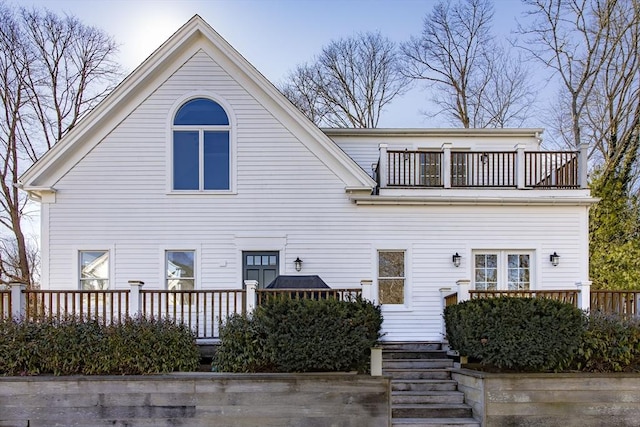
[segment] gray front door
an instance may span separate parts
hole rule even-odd
[[[270,284],[278,275],[279,269],[279,253],[274,251],[245,251],[243,254],[243,276],[244,280],[257,280],[259,288],[263,288]]]

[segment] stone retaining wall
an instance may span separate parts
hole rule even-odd
[[[103,377],[0,377],[0,427],[81,427],[123,426],[136,427],[188,426],[193,427],[269,427],[273,426],[308,427],[388,427],[390,423],[390,382],[388,378],[349,374],[234,374],[183,373],[155,376]]]
[[[459,390],[464,392],[466,402],[472,406],[475,418],[481,420],[483,427],[522,426],[534,426],[538,427],[555,426],[569,427],[636,426],[640,425],[640,374],[588,374],[584,373],[514,374],[496,374],[461,369],[452,373],[452,378],[458,382]]]

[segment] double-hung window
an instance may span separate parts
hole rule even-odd
[[[381,304],[405,304],[405,286],[406,282],[405,271],[405,251],[380,250],[378,253],[378,302]]]
[[[477,290],[528,290],[531,288],[532,276],[532,253],[525,251],[517,251],[497,250],[495,251],[478,251],[474,252],[474,288]]]
[[[105,250],[84,250],[79,252],[79,265],[80,269],[79,280],[79,288],[82,290],[105,290],[109,288],[109,251]]]
[[[167,250],[165,253],[166,288],[169,290],[195,290],[195,251],[191,250]]]
[[[230,164],[231,160],[230,145],[230,128],[228,116],[225,111],[218,103],[206,98],[196,98],[188,101],[180,107],[174,117],[172,128],[173,132],[172,155],[173,166],[172,175],[172,190],[181,191],[219,191],[230,190]]]

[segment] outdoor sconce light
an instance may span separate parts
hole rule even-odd
[[[298,272],[300,272],[302,268],[302,264],[303,262],[298,256],[294,261],[295,270]]]
[[[403,154],[404,161],[405,161],[409,160],[409,156],[408,149],[405,149],[404,153]]]
[[[550,255],[550,261],[553,266],[558,266],[560,257],[554,250],[554,253]]]
[[[452,261],[455,267],[459,267],[461,263],[461,256],[456,252],[452,257]]]
[[[482,153],[480,156],[480,160],[483,165],[486,165],[488,163],[489,157],[487,153]]]

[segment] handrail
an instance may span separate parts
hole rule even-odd
[[[637,317],[640,312],[640,291],[608,290],[591,290],[591,311],[606,314],[616,314],[625,317]]]
[[[579,151],[460,151],[450,150],[440,151],[410,150],[384,150],[384,163],[379,159],[375,172],[378,183],[384,187],[397,188],[441,188],[449,185],[453,188],[521,188],[556,189],[573,189],[580,188],[579,163],[582,159]]]
[[[241,289],[186,290],[156,290],[144,289],[140,291],[141,305],[140,310],[143,315],[153,317],[168,317],[178,322],[189,326],[194,332],[198,338],[218,338],[220,325],[231,315],[244,313],[246,305],[246,292]]]
[[[26,319],[33,320],[45,317],[60,319],[73,314],[81,319],[96,318],[105,323],[124,320],[129,314],[129,290],[31,290],[23,290],[26,301]]]

